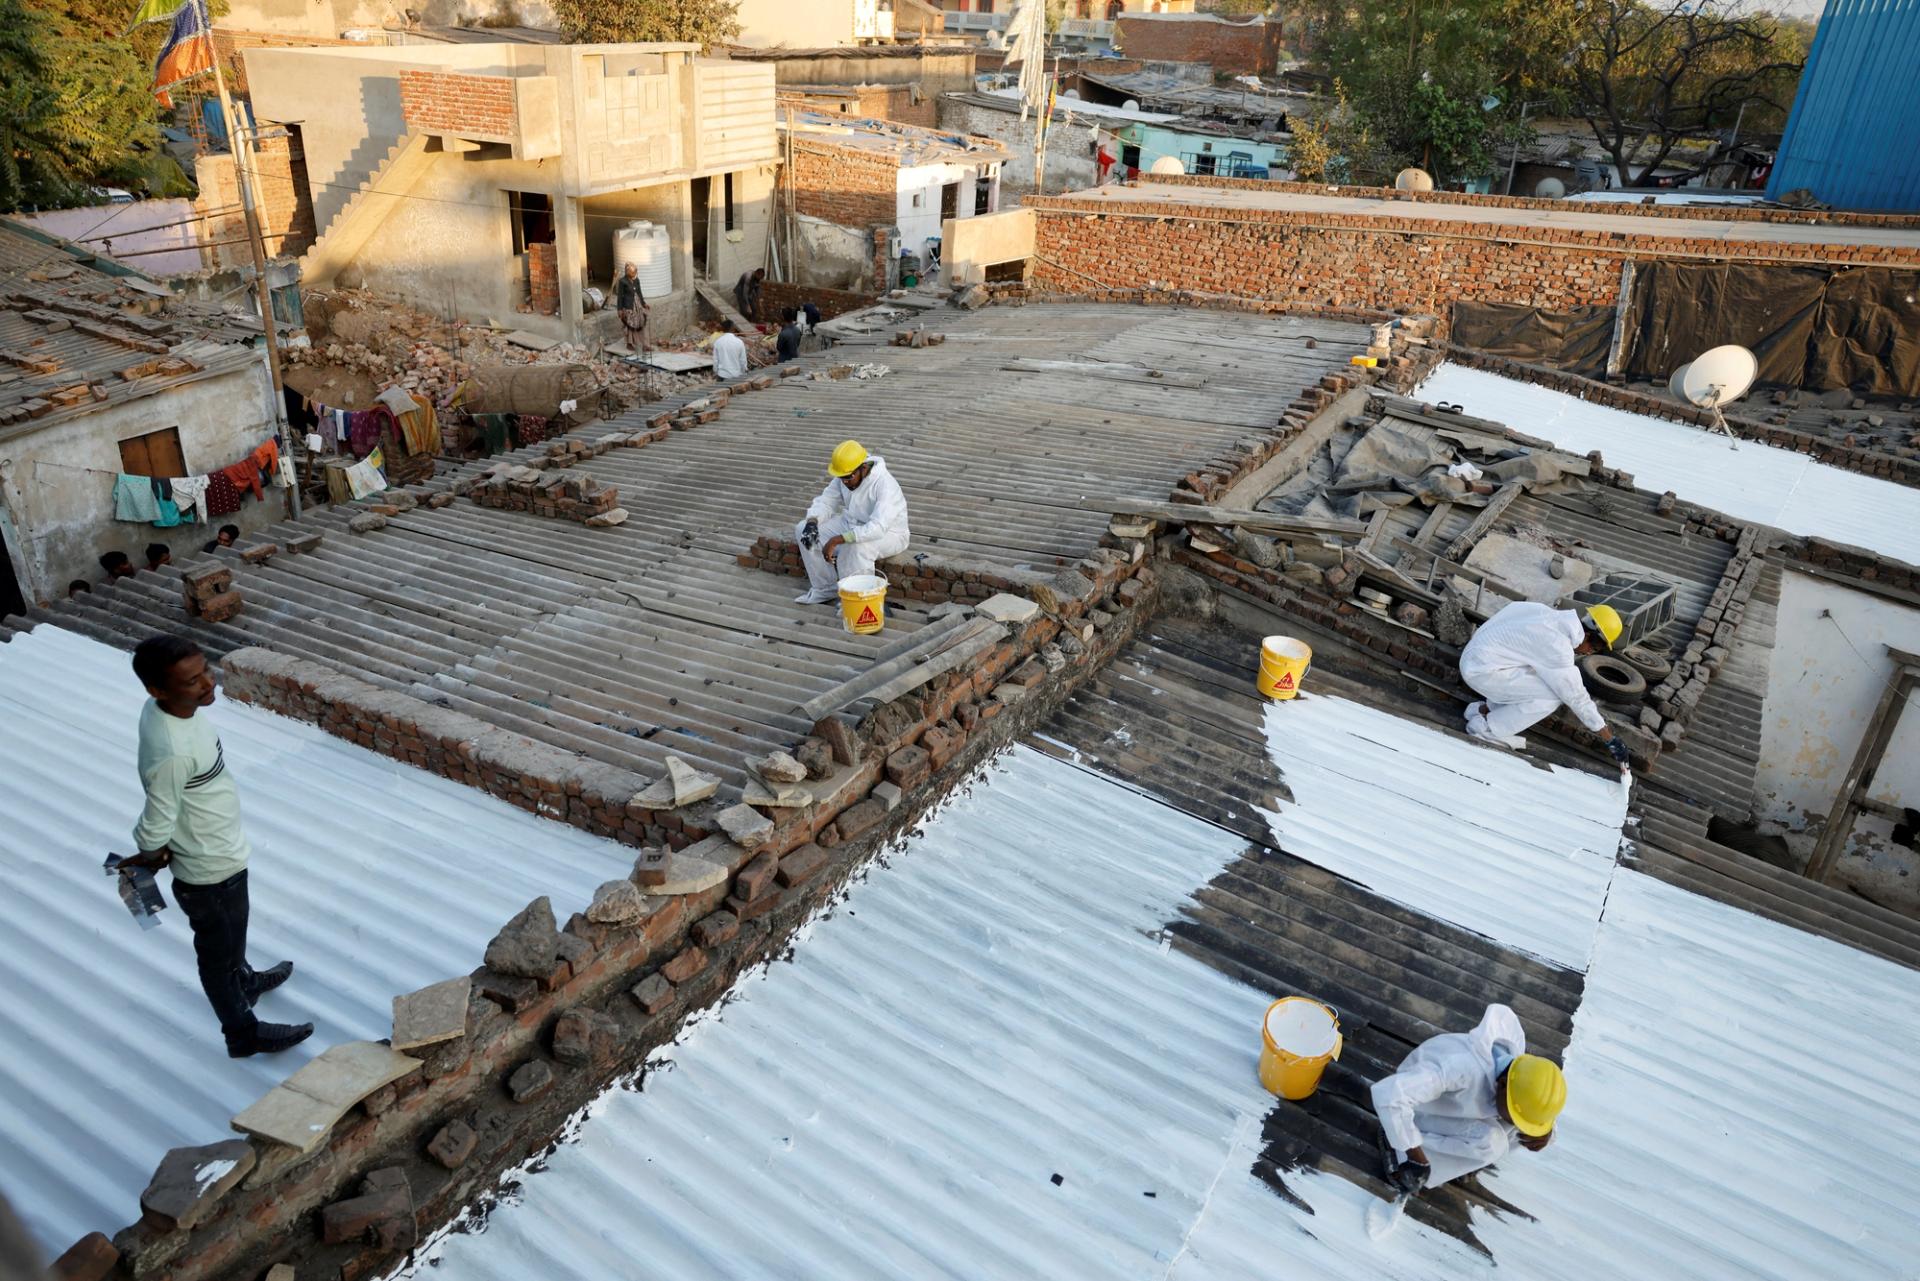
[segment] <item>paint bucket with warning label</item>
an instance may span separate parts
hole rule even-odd
[[[1269,636],[1263,640],[1257,684],[1260,693],[1269,698],[1282,700],[1294,698],[1306,676],[1312,659],[1312,648],[1304,642],[1285,636]]]
[[[837,586],[845,628],[854,634],[870,634],[880,632],[884,626],[887,580],[877,575],[852,575],[840,579]]]
[[[1263,1024],[1263,1047],[1259,1067],[1260,1082],[1271,1092],[1289,1100],[1305,1099],[1315,1092],[1326,1066],[1340,1055],[1344,1043],[1337,1014],[1325,1004],[1303,997],[1287,996],[1269,1005]]]

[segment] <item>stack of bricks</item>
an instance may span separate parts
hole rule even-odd
[[[242,596],[232,586],[232,570],[225,567],[206,567],[187,570],[181,576],[186,614],[208,623],[223,623],[236,616],[242,606]]]
[[[559,311],[559,293],[557,259],[554,243],[537,241],[526,246],[529,281],[529,304],[535,313],[543,315],[557,315]]]
[[[544,472],[531,467],[500,463],[485,473],[467,494],[476,504],[593,524],[616,524],[617,520],[599,520],[620,511],[618,489],[582,473],[561,470]]]

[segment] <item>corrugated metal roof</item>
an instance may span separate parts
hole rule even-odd
[[[1883,211],[1920,211],[1920,168],[1912,141],[1916,122],[1920,122],[1920,33],[1920,0],[1829,0],[1819,21],[1767,187],[1768,198],[1777,200],[1795,189],[1809,188],[1819,200],[1844,208]]]
[[[1269,820],[1280,847],[1392,899],[1561,965],[1584,970],[1613,869],[1628,795],[1617,780],[1559,767],[1542,768],[1522,756],[1467,740],[1347,699],[1304,694],[1266,709],[1265,739],[1292,800],[1282,798]]]
[[[862,883],[781,962],[742,983],[733,1000],[657,1055],[639,1090],[610,1090],[562,1145],[516,1176],[507,1202],[434,1242],[418,1271],[453,1281],[617,1273],[637,1261],[672,1277],[1235,1278],[1282,1275],[1400,1278],[1677,1276],[1736,1279],[1901,1274],[1920,1239],[1903,1199],[1920,1135],[1903,1072],[1920,1048],[1920,1028],[1888,1015],[1920,998],[1920,978],[1889,964],[1624,871],[1614,884],[1566,1062],[1570,1101],[1555,1143],[1542,1154],[1516,1152],[1483,1182],[1520,1213],[1474,1212],[1483,1253],[1413,1221],[1377,1245],[1362,1227],[1369,1190],[1323,1169],[1284,1173],[1284,1198],[1254,1167],[1267,1120],[1286,1109],[1256,1083],[1259,1014],[1268,996],[1155,944],[1156,923],[1232,852],[1209,826],[1085,772],[1016,749]],[[1845,1090],[1809,1085],[1842,1063]]]
[[[1599,405],[1556,390],[1448,363],[1436,370],[1417,390],[1422,399],[1460,404],[1468,414],[1505,422],[1574,452],[1602,451],[1608,464],[1631,472],[1642,489],[1675,491],[1686,500],[1738,518],[1863,547],[1914,564],[1920,564],[1920,490],[1819,463],[1804,455],[1755,442],[1738,442],[1695,427]]]
[[[7,1049],[0,1062],[0,1186],[52,1255],[90,1230],[112,1231],[138,1217],[138,1196],[166,1149],[231,1137],[228,1119],[302,1063],[337,1041],[387,1037],[393,996],[472,970],[500,925],[537,895],[550,894],[562,918],[630,866],[630,851],[562,824],[540,820],[472,788],[392,762],[306,725],[223,700],[201,714],[213,717],[240,787],[251,842],[252,958],[258,966],[292,958],[295,978],[260,1003],[263,1018],[317,1023],[311,1040],[286,1054],[231,1061],[195,975],[190,933],[162,876],[169,905],[158,929],[144,933],[129,917],[100,866],[108,851],[127,853],[142,799],[134,761],[137,717],[145,699],[123,652],[58,628],[43,628],[0,646],[0,712],[11,746],[0,774],[0,866],[8,871],[8,892],[0,898],[0,984],[9,993]]]

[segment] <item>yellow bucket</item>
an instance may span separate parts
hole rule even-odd
[[[1281,700],[1290,699],[1296,695],[1308,672],[1312,657],[1312,647],[1301,641],[1287,636],[1270,636],[1263,639],[1257,687],[1260,693],[1268,698]]]
[[[1296,995],[1277,1000],[1268,1007],[1263,1024],[1263,1048],[1258,1071],[1263,1086],[1271,1092],[1289,1100],[1302,1100],[1313,1094],[1328,1063],[1338,1058],[1344,1045],[1337,1014],[1325,1004]]]
[[[1350,365],[1368,368],[1374,368],[1378,366],[1378,359],[1373,356],[1357,355],[1350,358]]]
[[[878,575],[854,575],[839,579],[838,585],[839,598],[846,630],[858,634],[879,633],[884,628],[887,581]]]

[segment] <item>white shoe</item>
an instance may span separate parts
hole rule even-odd
[[[805,605],[817,605],[830,603],[836,600],[838,596],[837,589],[811,589],[795,597],[795,603]]]
[[[1483,717],[1468,721],[1466,731],[1469,736],[1477,740],[1518,751],[1526,749],[1526,738],[1519,736],[1504,736],[1493,732]]]

